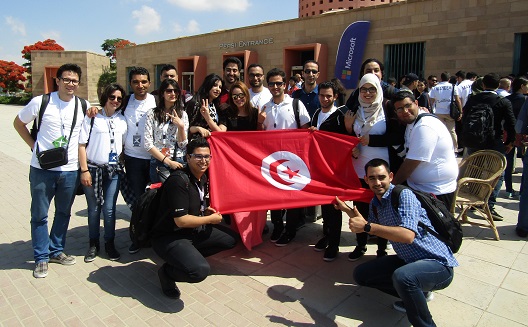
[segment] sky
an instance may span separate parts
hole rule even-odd
[[[183,36],[199,35],[217,30],[256,25],[268,21],[298,18],[298,0],[120,0],[72,0],[68,1],[32,0],[3,0],[0,24],[0,60],[13,61],[20,65],[26,62],[22,57],[23,47],[49,38],[54,40],[66,50],[87,51],[104,55],[101,46],[105,39],[122,38],[138,44],[167,40]]]

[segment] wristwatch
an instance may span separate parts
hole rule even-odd
[[[371,230],[371,226],[370,222],[367,222],[364,227],[364,232],[369,233]]]

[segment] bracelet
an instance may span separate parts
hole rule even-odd
[[[161,162],[163,164],[165,160],[167,157],[166,155]]]
[[[85,173],[90,171],[88,169],[83,171],[82,169],[81,172],[81,173]]]

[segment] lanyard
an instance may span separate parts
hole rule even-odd
[[[116,113],[115,112],[112,116],[108,117],[104,108],[104,106],[102,109],[105,116],[105,121],[107,125],[109,132],[110,139],[110,143],[111,151],[114,152],[115,152],[115,142],[114,123],[113,119],[116,115]]]
[[[196,181],[195,184],[198,190],[200,198],[200,202],[201,206],[200,210],[202,214],[202,217],[205,210],[205,205],[204,198],[205,194],[204,189],[200,187],[200,186]]]
[[[146,99],[141,101],[134,98],[134,100],[137,104],[135,106],[134,116],[136,121],[135,123],[136,127],[136,134],[139,134],[139,122],[145,113],[141,113],[138,118],[138,111],[140,111],[142,109],[146,102]]]

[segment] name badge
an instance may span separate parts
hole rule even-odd
[[[117,164],[117,157],[118,157],[116,152],[111,152],[110,151],[109,156],[108,164],[113,165]]]
[[[141,143],[141,135],[137,134],[136,134],[134,135],[133,136],[133,147],[140,147]]]

